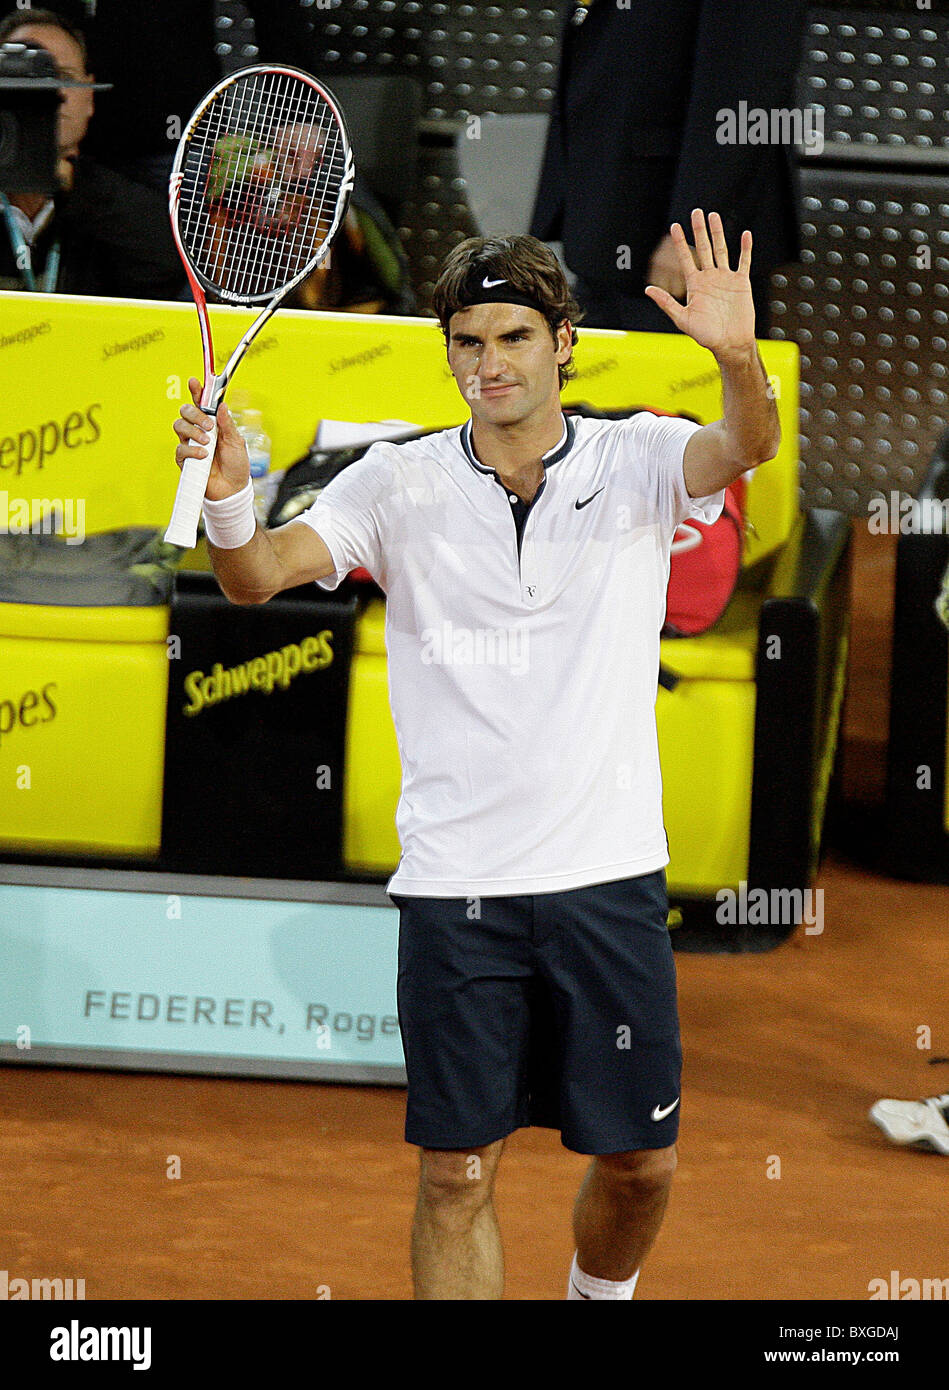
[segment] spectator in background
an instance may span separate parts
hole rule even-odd
[[[752,0],[632,0],[624,8],[609,0],[568,3],[561,65],[531,229],[539,239],[562,242],[565,262],[577,278],[575,293],[584,308],[586,326],[674,332],[670,319],[642,292],[651,283],[682,299],[685,287],[668,230],[675,221],[688,231],[694,207],[720,212],[735,264],[741,230],[750,228],[754,239],[752,284],[758,338],[767,335],[769,273],[798,254],[797,201],[793,183],[792,148],[774,144],[720,143],[720,111],[791,108],[805,9],[802,0],[767,6]]]
[[[217,49],[214,0],[49,0],[55,10],[86,27],[92,68],[114,88],[90,125],[88,146],[97,160],[121,174],[165,194],[179,137],[198,102],[225,75]],[[418,312],[407,264],[396,229],[381,204],[358,171],[349,212],[328,268],[316,271],[294,291],[286,307],[400,314]],[[310,12],[318,23],[328,16],[325,7],[308,11],[295,0],[244,0],[254,22],[259,57],[240,58],[241,67],[256,62],[282,62],[311,72],[316,66]],[[173,246],[167,224],[158,235]]]
[[[198,102],[223,76],[213,0],[84,0],[49,0],[51,7],[82,27],[87,37],[90,65],[102,81],[114,84],[108,104],[102,103],[90,128],[88,150],[100,163],[165,192],[179,135]],[[283,62],[312,72],[314,64],[311,13],[318,23],[327,20],[327,8],[303,9],[297,0],[244,0],[254,21],[259,57],[239,57],[238,67],[257,62]]]
[[[0,207],[4,225],[0,240],[0,288],[126,297],[175,298],[180,292],[184,276],[168,230],[167,199],[88,159],[82,147],[93,110],[92,83],[82,33],[51,10],[18,10],[0,21],[0,43],[23,43],[47,50],[61,75],[71,85],[62,87],[57,129],[59,192],[53,197],[9,187],[0,191]]]

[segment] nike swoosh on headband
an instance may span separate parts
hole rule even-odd
[[[482,288],[489,289],[505,283],[506,283],[504,278],[493,280],[489,280],[486,276],[482,282]]]

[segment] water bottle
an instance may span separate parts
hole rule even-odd
[[[264,526],[275,494],[277,478],[270,473],[271,453],[271,440],[262,427],[262,412],[256,409],[246,408],[240,412],[238,430],[245,442],[249,458],[251,478],[254,492],[254,512],[260,525]]]

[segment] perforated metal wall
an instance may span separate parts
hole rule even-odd
[[[915,492],[937,437],[949,421],[949,371],[946,367],[949,313],[949,180],[867,172],[860,176],[813,168],[803,178],[802,263],[773,278],[773,335],[794,339],[801,348],[801,429],[802,491],[809,504],[834,507],[854,514],[865,512],[873,490]]]
[[[798,79],[798,102],[819,104],[824,114],[824,135],[829,154],[853,161],[877,162],[904,159],[915,164],[944,163],[949,159],[949,90],[946,57],[949,52],[949,17],[918,10],[915,15],[891,14],[878,10],[856,11],[820,10],[810,13],[806,48]]]
[[[416,76],[425,89],[425,109],[428,120],[463,120],[468,114],[499,113],[545,109],[551,99],[559,59],[560,5],[439,3],[435,0],[338,0],[328,6],[300,1],[312,24],[314,57],[328,81],[332,72],[396,72]],[[220,54],[226,63],[255,58],[252,22],[244,6],[227,0],[219,5]],[[270,0],[274,5],[292,0]]]
[[[949,377],[946,364],[949,312],[949,18],[929,12],[821,9],[810,12],[797,83],[799,105],[816,104],[823,116],[823,153],[801,159],[802,260],[772,281],[773,336],[791,338],[801,346],[802,395],[801,426],[802,496],[805,501],[862,515],[874,490],[915,493],[938,437],[949,422]]]
[[[811,9],[798,74],[798,104],[821,107],[825,150],[802,161],[802,259],[773,280],[773,336],[798,341],[802,351],[801,500],[861,514],[874,490],[915,492],[937,436],[949,422],[946,345],[949,331],[949,19],[940,0],[924,11],[911,0],[893,4]],[[425,94],[418,189],[402,210],[400,228],[421,310],[428,311],[436,269],[452,246],[475,230],[452,145],[451,135],[471,115],[549,110],[559,61],[560,5],[427,3],[423,0],[338,0],[329,6],[301,1],[313,24],[313,68],[323,73],[394,72],[416,76]],[[253,25],[242,5],[225,0],[219,6],[219,53],[227,69],[256,59]]]

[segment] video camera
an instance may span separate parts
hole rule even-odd
[[[0,45],[0,188],[54,195],[58,189],[57,168],[57,118],[61,90],[66,87],[88,85],[71,81],[59,75],[53,57],[44,48],[28,43],[8,43]],[[96,91],[106,89],[112,84],[95,84]]]
[[[17,43],[0,45],[0,186],[21,191],[53,195],[57,189],[57,114],[60,100],[59,89],[61,84],[51,54],[41,49]]]

